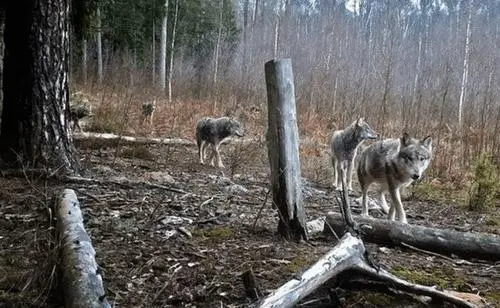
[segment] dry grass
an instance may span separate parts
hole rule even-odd
[[[108,87],[98,89],[79,87],[79,92],[85,94],[86,99],[93,107],[94,116],[88,129],[93,131],[132,135],[148,135],[162,137],[179,137],[194,140],[196,122],[202,117],[207,116],[217,117],[229,115],[239,118],[244,124],[247,136],[263,140],[267,125],[267,105],[263,102],[239,102],[236,95],[229,94],[223,99],[219,98],[217,102],[209,97],[205,100],[184,98],[169,103],[165,96],[155,91],[142,88],[121,88],[117,86]],[[469,126],[462,134],[458,134],[454,128],[437,115],[428,118],[419,128],[406,128],[409,133],[421,138],[429,135],[433,136],[434,156],[428,172],[428,180],[438,179],[439,183],[452,183],[446,186],[458,189],[466,189],[471,186],[473,158],[486,150],[495,148],[499,142],[492,136],[493,132],[484,129],[484,124],[475,126],[468,122]],[[344,127],[360,116],[364,116],[374,129],[383,133],[383,137],[399,137],[404,129],[401,119],[397,117],[383,122],[383,127],[379,130],[377,126],[381,118],[375,113],[352,116],[353,112],[347,109],[343,112],[333,113],[326,108],[298,103],[298,116],[301,147],[302,166],[306,174],[322,181],[327,181],[330,165],[328,161],[328,145],[331,132]],[[229,155],[231,173],[237,173],[243,167],[235,163],[238,157],[252,157],[254,149],[235,148]],[[142,103],[156,98],[157,104],[152,125],[148,123],[142,124],[141,107]]]

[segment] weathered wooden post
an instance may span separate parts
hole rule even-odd
[[[280,219],[277,231],[287,239],[299,241],[307,238],[305,215],[302,199],[302,190],[299,151],[299,143],[293,77],[291,59],[270,60],[265,65],[265,72],[268,102],[268,130],[267,134],[268,154],[271,171],[271,183],[274,203],[278,208]]]

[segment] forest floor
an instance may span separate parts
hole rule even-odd
[[[269,169],[265,146],[255,143],[222,145],[224,170],[198,164],[196,147],[175,145],[119,146],[107,147],[102,144],[79,142],[77,146],[86,177],[103,180],[102,184],[67,183],[43,179],[29,173],[24,177],[0,176],[0,307],[61,307],[62,295],[58,288],[57,253],[54,228],[55,223],[50,210],[65,187],[74,189],[82,205],[86,227],[97,253],[96,258],[102,270],[106,295],[113,307],[232,307],[248,305],[240,275],[248,269],[252,269],[262,290],[266,293],[280,286],[307,268],[336,244],[318,235],[305,244],[283,241],[276,234],[278,216],[268,197],[268,179]],[[487,299],[491,306],[500,307],[500,264],[446,259],[403,248],[390,248],[367,244],[367,248],[379,263],[397,275],[418,283],[464,292],[477,293]],[[429,200],[413,194],[404,200],[410,223],[466,231],[500,233],[500,218],[494,214],[469,212],[456,200]],[[338,211],[336,193],[329,188],[331,170],[323,154],[303,163],[304,199],[308,220],[323,216],[327,211]],[[328,290],[309,297],[306,301],[334,294],[344,307],[425,307],[420,303],[402,295],[394,296],[367,291],[340,290],[330,285]],[[117,184],[124,179],[155,183],[157,186]],[[319,306],[320,301],[310,301],[307,307]],[[382,214],[374,210],[371,214],[379,218]],[[256,215],[262,207],[262,212],[256,224]],[[359,214],[359,207],[352,210]]]

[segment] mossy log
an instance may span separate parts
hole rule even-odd
[[[64,294],[65,307],[77,308],[110,307],[105,297],[102,279],[95,259],[95,251],[92,245],[91,240],[84,227],[82,215],[77,197],[74,191],[70,189],[65,189],[59,199],[56,210],[57,224],[57,229],[59,244],[61,263],[60,271],[62,275],[62,286]]]
[[[395,246],[407,244],[417,248],[445,255],[455,255],[464,259],[479,259],[493,261],[500,261],[500,237],[492,234],[472,232],[463,232],[445,229],[441,229],[409,224],[405,224],[395,221],[357,216],[355,220],[359,224],[365,241],[377,244]],[[343,234],[345,231],[345,223],[342,214],[331,212],[327,214],[326,220],[329,226],[338,234]],[[331,233],[327,226],[324,231],[325,233]]]

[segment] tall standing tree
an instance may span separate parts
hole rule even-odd
[[[28,165],[34,167],[43,167],[56,168],[62,171],[75,172],[78,168],[76,152],[70,132],[69,117],[68,72],[69,50],[69,0],[34,0],[30,1],[9,1],[5,6],[5,27],[4,38],[5,48],[3,89],[4,93],[4,108],[2,116],[0,139],[0,156],[4,162]]]

